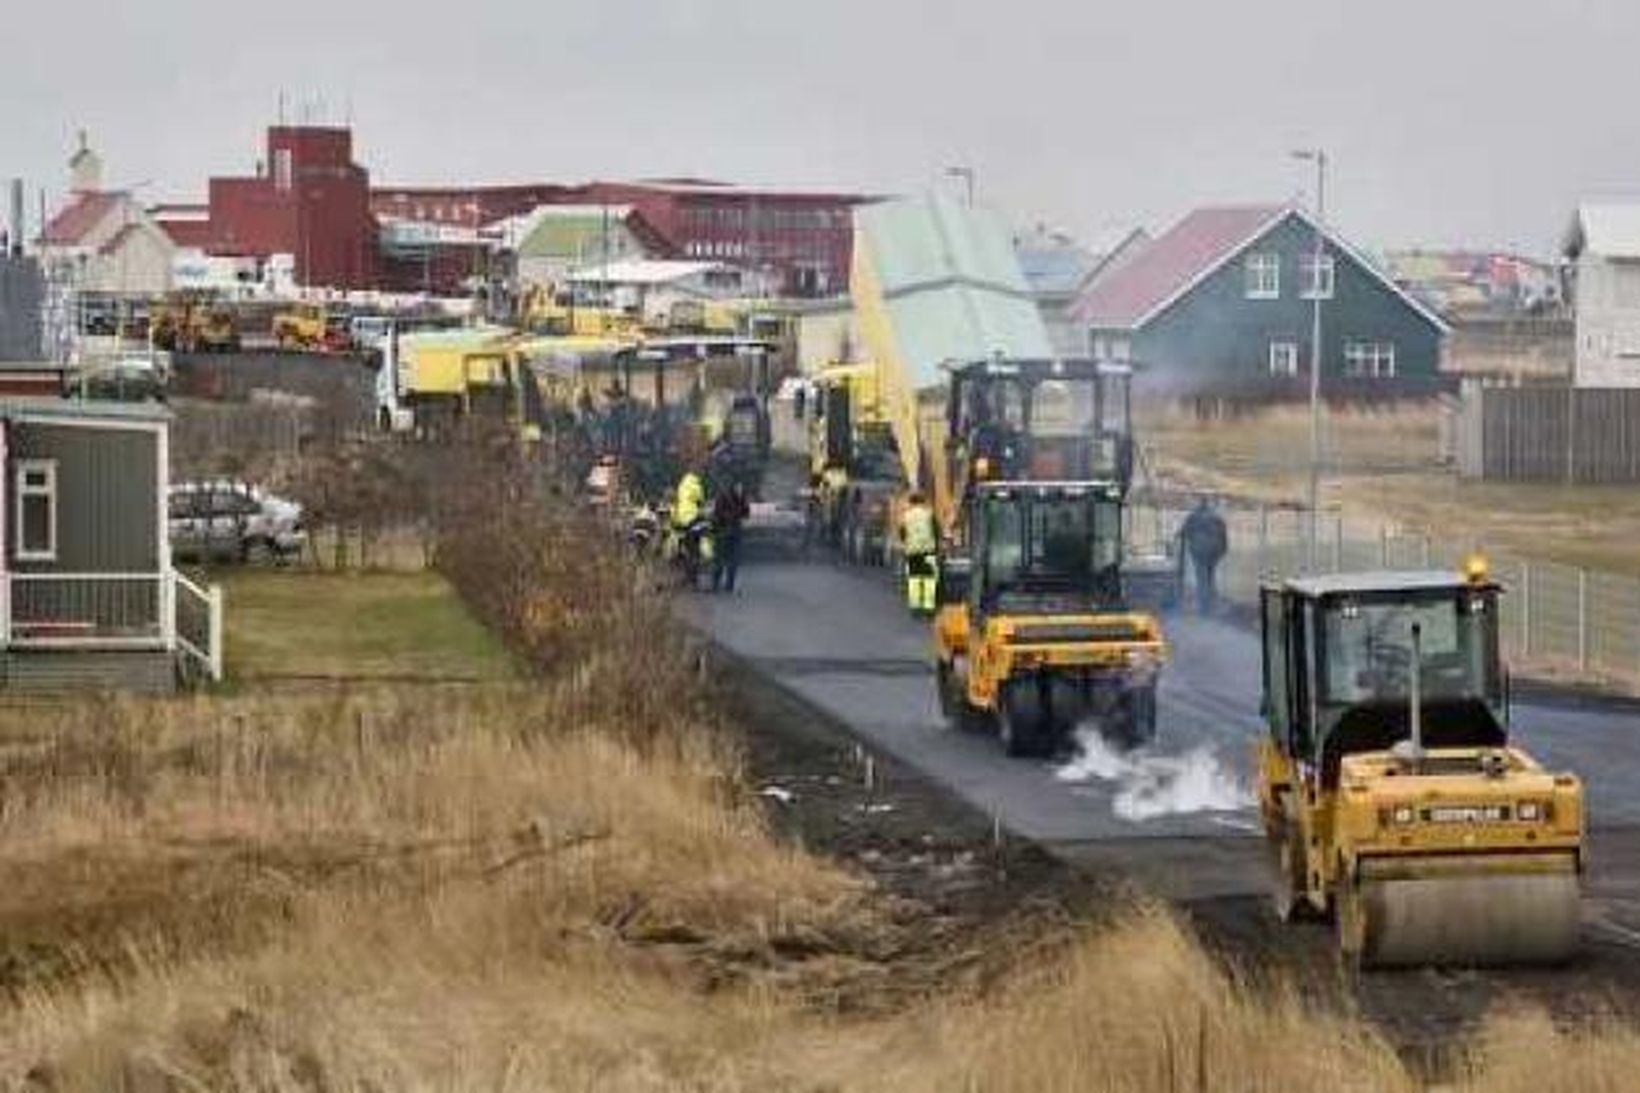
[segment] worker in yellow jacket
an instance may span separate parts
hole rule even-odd
[[[685,528],[699,518],[705,501],[705,488],[701,477],[692,467],[682,475],[678,482],[671,517],[674,528]]]
[[[899,537],[905,563],[906,595],[908,607],[915,614],[932,614],[936,608],[938,532],[934,513],[922,493],[913,493],[906,508],[901,515]]]

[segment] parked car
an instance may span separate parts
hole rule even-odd
[[[300,504],[271,495],[251,484],[226,481],[183,482],[172,486],[168,497],[169,529],[173,555],[178,558],[205,561],[278,562],[299,556],[307,541]]]

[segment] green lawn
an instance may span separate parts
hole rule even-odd
[[[288,677],[497,680],[512,677],[515,667],[503,644],[472,618],[445,579],[432,572],[332,573],[298,569],[243,569],[219,575],[225,598],[226,653],[229,676],[249,680]]]

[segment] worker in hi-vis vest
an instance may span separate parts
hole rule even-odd
[[[914,613],[933,613],[936,606],[938,534],[934,513],[921,493],[913,493],[901,517],[899,535],[906,568],[906,592],[908,608]]]

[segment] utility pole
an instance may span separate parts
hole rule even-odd
[[[1316,148],[1294,151],[1293,158],[1314,163],[1316,167],[1314,242],[1310,288],[1312,300],[1311,364],[1309,377],[1310,425],[1310,459],[1308,489],[1308,566],[1313,572],[1319,564],[1319,510],[1322,456],[1322,405],[1321,401],[1322,341],[1322,268],[1325,251],[1324,217],[1327,156],[1324,150]]]

